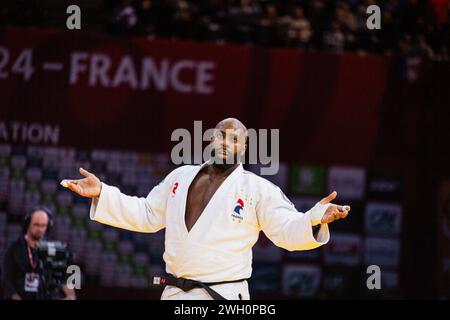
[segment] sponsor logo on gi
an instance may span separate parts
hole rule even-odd
[[[243,220],[243,218],[241,214],[241,209],[242,211],[244,207],[244,203],[242,199],[240,197],[237,201],[237,204],[234,209],[234,213],[232,213],[233,221],[237,220],[239,223]]]

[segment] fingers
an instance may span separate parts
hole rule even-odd
[[[76,193],[81,195],[81,189],[76,183],[76,181],[69,181],[71,180],[67,181],[67,188]]]
[[[340,214],[342,219],[343,218],[346,218],[351,208],[349,207],[351,206],[343,206],[343,210]]]
[[[336,198],[337,194],[336,190],[335,192],[334,190],[331,194],[324,198],[320,201],[320,204],[325,204],[329,203]]]
[[[323,218],[322,219],[321,223],[330,223],[337,220],[346,218],[347,217],[350,210],[350,206],[331,205],[327,210]]]
[[[335,218],[335,220],[342,219],[344,218],[348,215],[350,208],[349,206],[344,206],[340,208],[338,208],[338,210],[333,213]]]
[[[341,219],[341,213],[338,211],[334,211],[332,214],[332,221],[335,221]]]
[[[69,180],[65,179],[60,182],[60,183],[63,187],[67,188],[68,186],[68,181]]]
[[[346,205],[342,206],[340,205],[336,205],[338,211],[343,212],[348,211],[350,210],[350,206]]]
[[[93,174],[84,169],[80,167],[79,171],[82,175],[86,177],[90,177],[94,176]]]

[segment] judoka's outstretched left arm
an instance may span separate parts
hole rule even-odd
[[[91,198],[92,202],[90,210],[90,218],[101,223],[128,230],[142,232],[156,232],[165,227],[165,214],[168,191],[168,178],[158,186],[154,187],[146,198],[134,197],[123,194],[118,188],[106,184],[102,182],[93,174],[81,168],[80,173],[86,178],[75,180],[63,180],[65,186],[74,192],[82,196]]]
[[[257,211],[258,221],[261,229],[274,244],[290,251],[299,250],[308,250],[316,248],[328,242],[330,237],[328,228],[328,224],[336,220],[347,217],[350,207],[348,206],[341,206],[330,203],[336,198],[337,194],[335,191],[319,202],[311,209],[305,213],[298,212],[295,207],[286,197],[278,187],[274,186],[265,190],[263,198],[257,205]],[[313,230],[313,228],[318,228],[318,230]]]

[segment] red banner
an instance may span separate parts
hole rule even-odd
[[[287,49],[269,49],[230,45],[222,45],[138,38],[120,38],[63,31],[7,28],[0,33],[0,94],[2,98],[0,118],[4,123],[2,142],[14,143],[13,138],[19,139],[21,131],[34,133],[29,126],[36,122],[58,126],[58,144],[85,147],[106,147],[165,151],[171,146],[170,135],[177,127],[193,130],[193,120],[203,120],[203,131],[227,116],[239,117],[249,128],[280,128],[281,158],[326,162],[332,153],[334,162],[367,163],[373,154],[379,119],[379,110],[384,93],[387,73],[387,63],[384,57],[309,53]],[[21,120],[27,124],[18,125]]]

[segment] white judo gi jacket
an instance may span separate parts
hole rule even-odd
[[[322,224],[314,237],[312,229],[312,217],[322,217],[328,205],[317,204],[310,210],[305,213],[299,213],[278,187],[267,180],[243,169],[242,163],[228,176],[217,190],[190,231],[186,229],[185,220],[186,203],[189,186],[199,171],[204,165],[185,165],[174,170],[157,186],[153,188],[146,198],[133,197],[121,193],[119,189],[103,183],[100,196],[92,200],[90,211],[90,218],[101,223],[133,231],[151,233],[165,228],[165,250],[163,257],[166,264],[166,272],[177,277],[187,278],[203,282],[216,282],[250,278],[252,270],[252,247],[258,240],[259,232],[263,231],[274,244],[290,251],[314,249],[328,242],[330,237],[327,224]],[[211,287],[227,299],[249,299],[247,280],[242,282],[215,285]],[[167,285],[162,295],[162,299],[212,299],[202,287],[185,292],[178,288]]]

